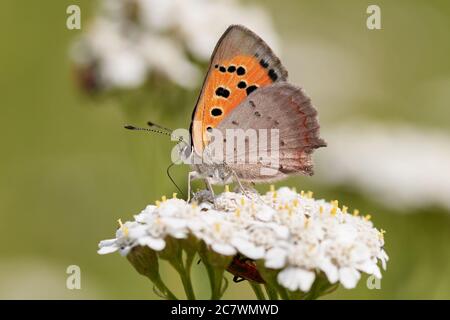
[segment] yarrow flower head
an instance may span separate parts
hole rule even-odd
[[[100,242],[99,254],[104,254],[118,251],[123,255],[133,255],[133,248],[147,247],[169,261],[181,255],[182,250],[187,250],[192,258],[197,252],[208,270],[231,271],[238,278],[248,280],[253,286],[261,280],[274,288],[282,298],[315,298],[328,292],[339,284],[348,289],[355,288],[363,272],[381,279],[380,265],[385,270],[388,257],[384,249],[384,231],[376,229],[368,216],[363,216],[356,210],[351,214],[346,206],[339,206],[338,201],[314,200],[312,192],[300,192],[284,187],[277,190],[273,188],[262,196],[255,192],[235,193],[228,190],[215,197],[204,191],[198,192],[190,204],[175,197],[169,200],[165,198],[146,208],[131,222],[121,223],[116,233],[116,238]],[[189,261],[178,260],[173,266],[181,265],[181,273],[190,270],[191,257]],[[170,249],[171,255],[163,254]],[[217,284],[210,278],[212,286]],[[222,292],[221,286],[215,292]]]
[[[207,62],[221,32],[231,24],[243,23],[265,35],[272,47],[276,47],[277,40],[267,13],[258,6],[243,6],[232,0],[103,0],[86,30],[74,44],[71,53],[81,85],[89,91],[114,89],[133,89],[143,85],[150,75],[165,78],[181,87],[190,89],[197,86],[201,80],[200,63]]]

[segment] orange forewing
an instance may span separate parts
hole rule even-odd
[[[220,61],[213,67],[210,74],[205,84],[203,94],[197,105],[202,112],[195,113],[193,131],[194,140],[193,142],[197,152],[201,152],[208,141],[207,134],[207,129],[216,127],[221,120],[235,108],[255,89],[269,85],[273,82],[266,68],[260,64],[260,60],[254,56],[237,56],[227,61]]]

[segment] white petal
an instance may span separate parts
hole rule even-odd
[[[278,248],[271,248],[266,254],[265,261],[265,265],[267,268],[278,269],[279,269],[285,266],[286,261],[287,253],[284,249]]]
[[[291,201],[297,198],[298,198],[298,193],[291,189],[287,187],[280,187],[277,191],[277,197],[285,201]]]
[[[213,251],[214,251],[220,254],[228,256],[236,254],[236,252],[235,248],[230,245],[227,244],[213,243],[211,247],[212,247]]]
[[[339,275],[340,281],[345,288],[347,289],[351,289],[355,288],[357,283],[360,278],[360,273],[356,270],[354,268],[350,268],[346,267],[339,270]]]
[[[232,240],[232,244],[238,249],[238,251],[247,257],[255,260],[263,258],[265,254],[265,251],[263,247],[258,247],[253,244],[242,239],[235,239],[237,240]]]
[[[337,239],[335,239],[341,243],[346,244],[354,243],[356,238],[357,238],[357,231],[353,225],[346,223],[345,224],[341,224],[335,227],[335,231],[334,229],[333,232],[335,235]]]
[[[115,239],[108,239],[100,241],[99,245],[98,243],[99,248],[105,247],[106,246],[110,246],[116,243],[117,240]]]
[[[147,219],[148,219],[150,215],[144,212],[139,213],[138,215],[134,215],[135,222],[136,221],[140,223],[145,223]]]
[[[367,262],[363,264],[358,266],[357,269],[368,274],[373,275],[377,278],[380,279],[382,278],[381,273],[379,268],[376,264],[376,261],[375,263],[371,262]]]
[[[320,268],[326,275],[330,283],[336,283],[339,279],[339,271],[337,267],[328,260],[326,260],[320,264]]]
[[[264,206],[259,210],[257,211],[256,216],[259,220],[264,221],[270,221],[272,218],[274,214],[276,214],[275,210],[268,206]]]
[[[304,292],[309,291],[315,279],[315,272],[309,271],[299,268],[292,267],[288,267],[279,273],[277,279],[280,284],[291,291],[295,291],[299,289]]]
[[[162,239],[154,238],[147,236],[139,239],[139,241],[138,241],[140,245],[145,245],[156,251],[160,251],[165,248],[165,241]]]
[[[128,237],[132,239],[138,239],[145,236],[147,234],[146,229],[148,228],[144,225],[133,225],[128,228]],[[125,225],[126,227],[126,224]]]
[[[387,263],[386,263],[389,259],[389,258],[385,251],[383,250],[382,249],[380,256],[380,258],[382,265],[383,270],[386,270],[387,266]]]
[[[118,250],[120,248],[116,246],[104,246],[102,247],[97,251],[99,255],[100,254],[103,255],[103,254],[107,254],[112,253]]]

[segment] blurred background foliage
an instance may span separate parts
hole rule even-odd
[[[165,136],[127,132],[122,127],[126,122],[143,125],[148,119],[175,128],[188,126],[199,88],[185,89],[158,78],[149,79],[143,86],[131,92],[117,91],[93,96],[85,93],[75,85],[74,68],[68,53],[72,43],[83,31],[96,9],[95,1],[41,1],[7,0],[1,2],[0,21],[1,154],[0,161],[0,239],[3,244],[0,261],[0,298],[63,298],[140,299],[157,298],[150,283],[136,273],[126,260],[117,255],[100,256],[96,254],[98,240],[112,237],[119,218],[127,220],[159,197],[176,191],[165,173],[173,143]],[[375,1],[382,9],[382,31],[369,31],[366,27],[366,7],[374,1],[357,0],[335,1],[265,1],[243,3],[257,3],[269,12],[280,40],[281,57],[290,73],[291,82],[303,85],[319,109],[324,138],[328,139],[328,128],[352,118],[362,118],[388,124],[405,123],[415,128],[437,130],[445,135],[449,134],[450,102],[450,3],[446,1]],[[450,217],[448,207],[438,203],[414,208],[395,208],[376,200],[351,183],[331,184],[314,176],[293,178],[279,184],[314,190],[316,197],[335,199],[372,215],[375,225],[386,230],[386,249],[391,258],[381,283],[381,290],[368,290],[364,278],[355,290],[340,289],[330,298],[383,299],[450,299]],[[82,9],[82,30],[67,30],[66,25],[66,7],[77,3]],[[66,267],[73,264],[80,265],[82,274],[82,290],[66,290]],[[244,282],[232,285],[225,298],[253,298],[250,287]],[[208,297],[202,264],[193,267],[200,297]],[[186,190],[187,167],[177,166],[174,171],[175,180]],[[168,266],[164,266],[163,274],[174,287],[180,283]],[[350,158],[358,159],[358,150],[342,150]],[[327,148],[314,153],[316,160],[327,154]],[[268,186],[259,186],[260,191],[267,190]],[[409,181],[420,185],[424,181]],[[201,64],[204,73],[206,64]]]

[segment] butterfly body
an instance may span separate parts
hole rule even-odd
[[[294,174],[313,174],[311,155],[314,149],[327,145],[319,136],[319,125],[317,119],[317,113],[310,100],[301,89],[287,82],[287,71],[266,43],[254,33],[243,26],[233,25],[228,28],[220,39],[212,55],[210,66],[194,111],[190,128],[191,138],[190,155],[193,171],[191,178],[203,178],[210,184],[224,184],[233,181],[256,182],[266,182],[279,180]]]
[[[195,174],[193,176],[198,179],[202,178],[204,179],[208,179],[210,183],[216,185],[220,185],[229,184],[233,182],[233,174],[224,164],[220,163],[214,163],[203,158],[202,157],[201,163],[191,165],[192,170]]]

